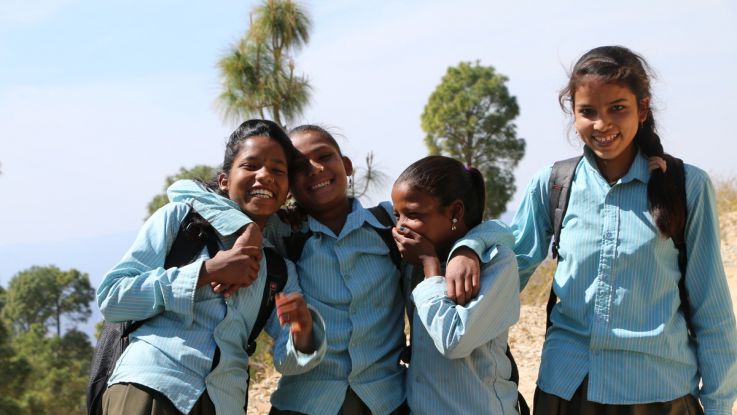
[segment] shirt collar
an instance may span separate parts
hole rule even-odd
[[[618,182],[625,183],[634,180],[638,180],[646,185],[649,180],[650,174],[648,164],[648,160],[644,154],[638,150],[632,164],[627,172]],[[584,158],[591,169],[593,169],[600,177],[601,175],[596,162],[596,157],[592,150],[588,146],[584,146]]]
[[[339,238],[349,233],[354,230],[362,227],[366,223],[371,226],[377,228],[389,228],[386,226],[382,225],[370,211],[364,208],[358,199],[350,198],[351,204],[351,210],[348,215],[345,223],[340,233]],[[324,233],[322,234],[334,235],[331,229],[321,223],[313,217],[309,215],[307,223],[307,226],[310,231]]]

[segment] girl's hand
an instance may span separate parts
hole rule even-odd
[[[281,325],[289,324],[295,348],[303,353],[312,353],[315,349],[312,337],[312,327],[313,325],[312,316],[307,306],[301,293],[276,293],[276,309],[278,318]]]
[[[240,288],[249,286],[257,279],[261,254],[262,235],[258,226],[254,223],[247,225],[245,230],[238,238],[231,249],[218,252],[214,257],[204,262],[198,282],[198,287],[208,283],[212,286],[216,293],[224,292],[225,297],[229,296]]]
[[[461,247],[455,251],[447,265],[445,273],[448,297],[455,301],[459,305],[464,305],[478,294],[480,287],[480,260],[472,249],[465,247]]]
[[[402,258],[409,263],[415,265],[422,265],[425,277],[441,275],[440,270],[440,264],[433,244],[419,234],[404,226],[392,228],[392,233]]]

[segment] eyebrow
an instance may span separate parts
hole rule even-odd
[[[254,156],[245,156],[247,157],[241,159],[240,161],[261,161],[261,158]],[[272,158],[268,160],[276,163],[278,164],[285,165],[289,164],[287,162],[280,159],[274,158]]]

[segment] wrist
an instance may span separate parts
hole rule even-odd
[[[214,281],[211,276],[211,271],[208,267],[208,262],[211,260],[204,260],[201,265],[198,277],[197,284],[198,288],[202,286],[210,283]]]
[[[438,258],[434,256],[425,256],[420,258],[423,269],[424,276],[427,278],[428,277],[441,275],[440,264]]]

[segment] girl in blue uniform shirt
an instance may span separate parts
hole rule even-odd
[[[411,293],[415,305],[412,317],[412,359],[407,376],[408,405],[414,414],[517,414],[518,386],[510,380],[512,367],[506,353],[509,327],[518,320],[520,311],[519,282],[511,232],[502,222],[492,221],[491,235],[495,241],[481,258],[480,292],[464,305],[460,305],[447,296],[443,274],[452,246],[472,228],[481,223],[485,202],[485,189],[483,175],[476,168],[466,168],[457,160],[442,156],[429,156],[410,165],[396,180],[391,193],[397,225],[393,233],[404,260],[422,269],[424,278]],[[411,278],[411,266],[405,278]]]
[[[365,414],[382,415],[406,412],[404,368],[397,363],[405,345],[403,312],[404,306],[399,272],[390,257],[388,248],[374,228],[386,228],[356,199],[348,197],[348,177],[352,172],[352,162],[342,154],[334,138],[320,126],[306,125],[291,130],[290,136],[296,148],[304,155],[301,166],[295,168],[295,176],[291,188],[292,194],[307,216],[297,231],[311,233],[296,264],[305,298],[326,320],[328,349],[322,362],[313,371],[295,376],[283,376],[271,398],[273,414]],[[212,209],[219,197],[191,181],[181,181],[174,184],[168,191],[170,199],[191,202],[195,209],[210,221],[237,219],[240,213],[227,207],[220,198],[221,208]],[[462,301],[478,288],[478,259],[468,250],[455,256],[449,265],[450,285],[460,281],[455,294]],[[292,227],[275,219],[267,229],[266,236],[283,252],[287,252],[283,242],[292,232]],[[383,207],[391,214],[391,206],[387,203]],[[483,232],[479,232],[478,239],[484,240]],[[468,274],[467,291],[464,282]]]
[[[104,278],[97,292],[98,305],[107,321],[146,320],[144,324],[130,335],[130,344],[118,360],[103,399],[103,414],[119,415],[170,414],[243,414],[246,397],[248,356],[246,350],[251,328],[256,320],[264,290],[266,268],[261,250],[261,231],[267,220],[286,200],[288,189],[288,174],[296,153],[287,135],[273,122],[261,120],[245,121],[231,136],[226,148],[222,172],[217,179],[217,191],[229,198],[235,208],[247,214],[254,222],[238,237],[241,227],[233,228],[224,223],[210,222],[217,231],[221,250],[211,259],[205,248],[196,261],[182,267],[164,268],[165,257],[191,207],[175,201],[162,207],[146,221],[133,245],[123,258]],[[318,314],[309,311],[299,291],[293,263],[287,261],[288,277],[284,297],[279,299],[276,312],[267,323],[267,331],[275,338],[274,359],[277,368],[284,373],[293,374],[304,372],[317,364],[324,353],[324,326]],[[209,284],[222,284],[239,287],[227,296],[213,292]],[[279,322],[290,325],[280,330]],[[213,362],[218,349],[219,361]]]
[[[559,301],[553,309],[543,349],[534,405],[535,414],[686,414],[703,413],[729,415],[737,393],[737,338],[733,311],[720,254],[719,229],[712,186],[705,171],[685,164],[686,212],[677,192],[673,192],[676,169],[668,160],[656,131],[653,116],[649,69],[644,59],[624,47],[598,47],[584,54],[573,67],[569,83],[560,94],[561,107],[573,114],[574,127],[584,145],[584,156],[576,168],[560,239],[559,259],[553,285]],[[549,180],[551,167],[541,170],[532,180],[512,224],[522,287],[547,253],[553,229],[549,217]],[[689,336],[679,294],[678,251],[671,238],[684,226],[688,258],[685,279],[693,338]]]

